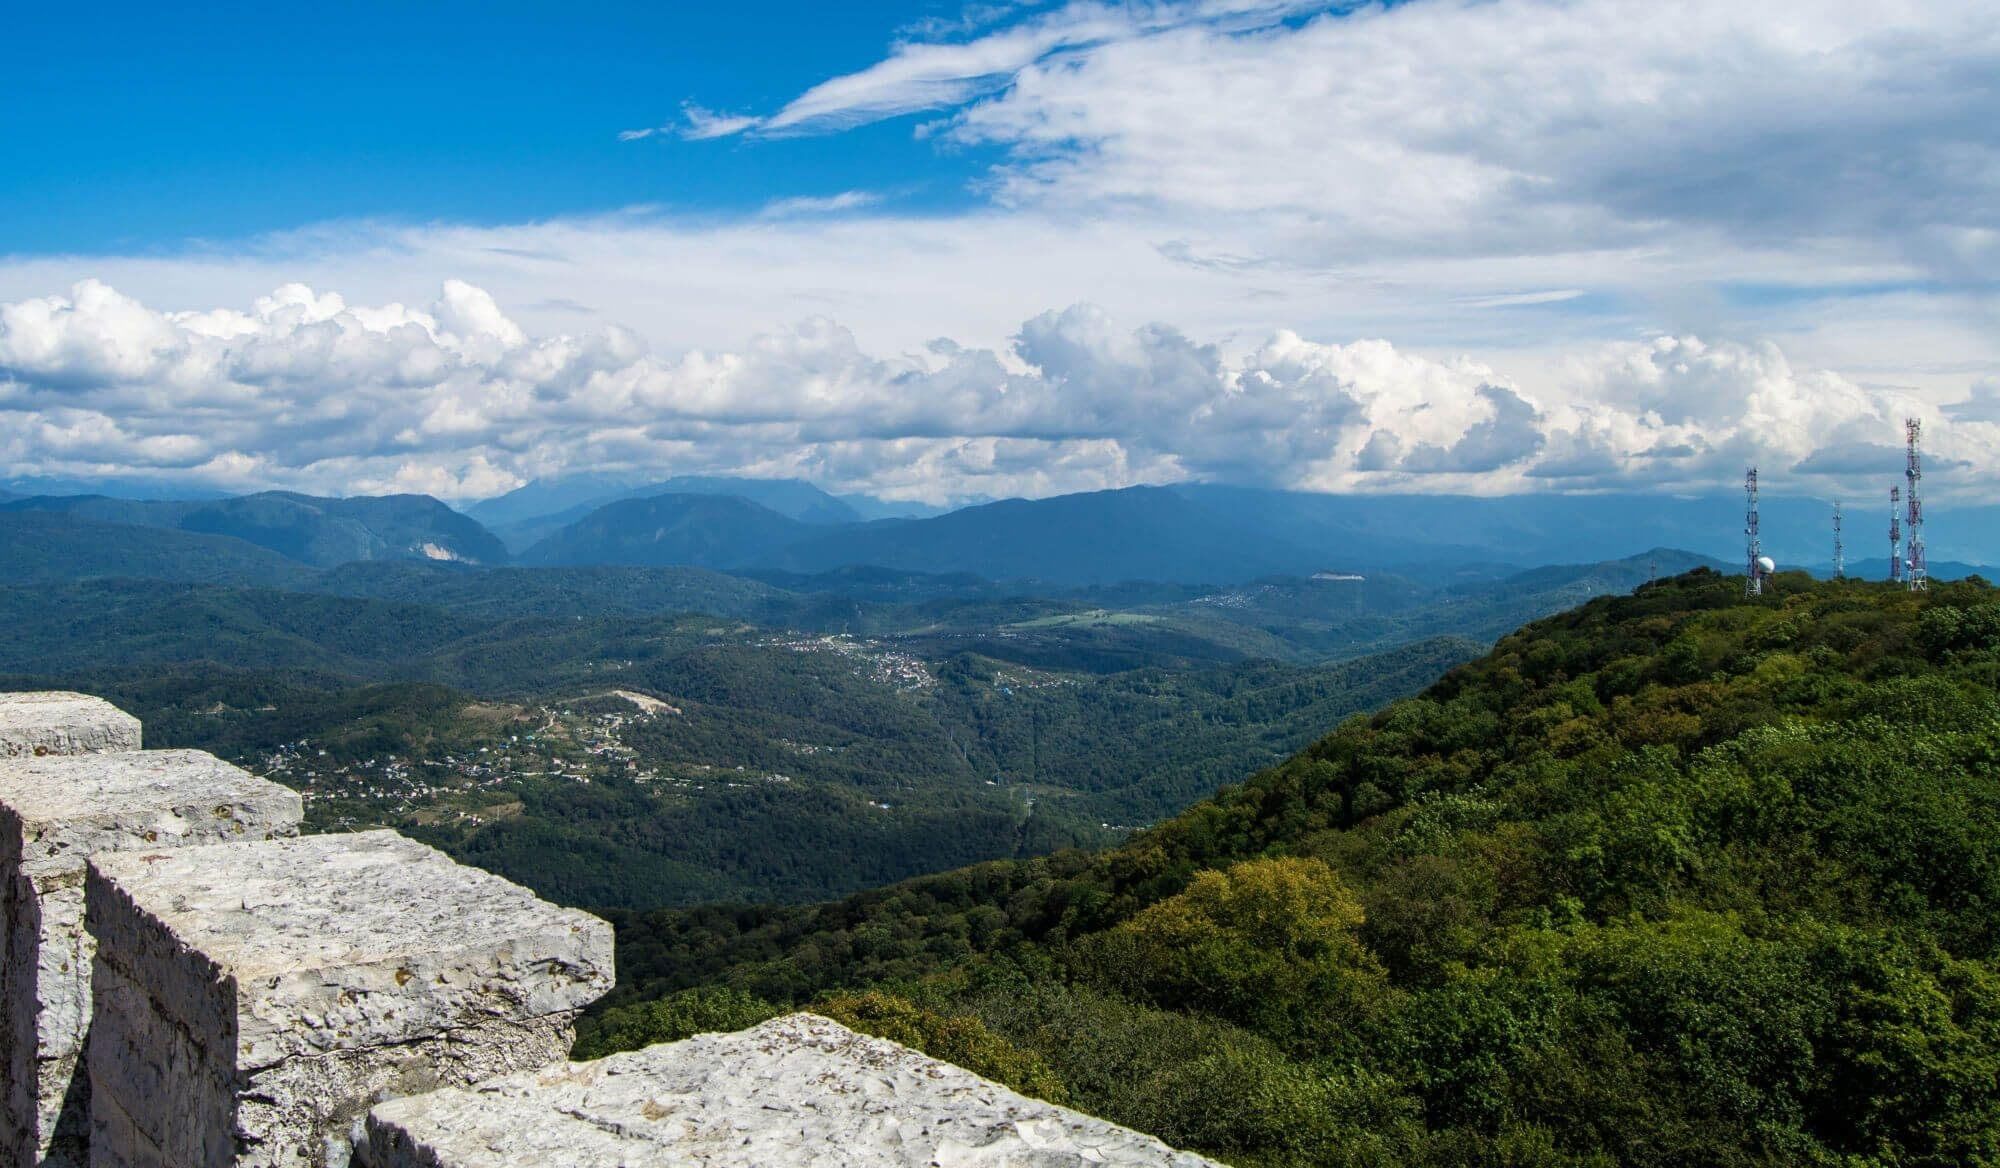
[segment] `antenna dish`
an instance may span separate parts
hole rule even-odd
[[[1768,556],[1763,556],[1758,558],[1757,563],[1759,567],[1764,574],[1769,574],[1775,572],[1777,566],[1774,560]]]

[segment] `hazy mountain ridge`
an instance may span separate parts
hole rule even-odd
[[[427,495],[321,498],[284,492],[267,492],[215,500],[160,501],[119,499],[106,496],[39,496],[0,503],[0,512],[55,512],[101,523],[231,537],[302,563],[324,568],[354,561],[403,558],[494,564],[508,559],[503,544],[482,526]]]
[[[15,584],[63,582],[94,578],[148,578],[168,581],[217,583],[249,587],[286,587],[313,579],[314,569],[280,554],[233,537],[206,535],[173,529],[96,522],[68,513],[48,511],[9,511],[0,506],[0,583]]]
[[[600,507],[528,548],[521,556],[522,563],[545,565],[610,564],[648,566],[690,565],[700,567],[725,568],[755,563],[806,537],[813,527],[739,496],[671,494],[623,500]]]
[[[621,476],[579,475],[532,482],[506,494],[466,506],[465,513],[487,525],[517,554],[606,505],[630,499],[672,494],[731,495],[748,500],[801,523],[837,525],[887,518],[924,517],[950,510],[918,504],[889,503],[869,496],[837,496],[801,479],[754,479],[730,476],[690,475],[637,484]]]
[[[1654,546],[1677,546],[1733,563],[1741,527],[1741,501],[1731,494],[1703,497],[1515,495],[1495,498],[1328,495],[1209,485],[1142,487],[976,505],[929,518],[858,521],[844,502],[801,481],[699,478],[679,480],[690,492],[638,495],[529,521],[544,526],[581,510],[516,557],[521,564],[698,566],[783,580],[873,570],[885,591],[898,574],[934,589],[942,576],[964,576],[963,596],[997,580],[1005,591],[1122,586],[1128,584],[1235,586],[1270,576],[1307,576],[1322,572],[1419,579],[1430,585],[1495,578],[1526,567],[1628,558]],[[386,559],[442,559],[493,565],[508,562],[505,544],[476,520],[425,496],[327,499],[275,492],[214,500],[130,500],[99,496],[45,496],[0,501],[0,514],[54,510],[94,521],[232,537],[313,566]],[[1929,538],[1937,576],[1972,570],[2000,545],[2000,507],[1934,506]],[[1830,507],[1812,500],[1771,497],[1764,500],[1764,545],[1782,564],[1821,565],[1830,546]],[[546,493],[473,507],[473,512],[499,518],[570,496]],[[1878,575],[1881,564],[1871,557],[1855,561],[1856,575]],[[1868,547],[1850,516],[1849,549]],[[791,511],[770,507],[743,492],[757,493]]]
[[[828,527],[785,527],[759,514],[757,540],[690,540],[671,553],[709,566],[736,570],[817,573],[857,566],[926,573],[964,572],[989,579],[1075,586],[1139,580],[1236,584],[1275,574],[1306,575],[1326,569],[1363,574],[1432,575],[1470,565],[1572,564],[1590,558],[1621,559],[1657,546],[1683,547],[1730,563],[1741,541],[1741,499],[1728,493],[1702,497],[1517,495],[1498,497],[1330,495],[1196,484],[1132,488],[972,506],[931,518]],[[1817,562],[1831,545],[1831,507],[1814,500],[1768,497],[1764,502],[1764,545],[1782,564]],[[1939,564],[1969,558],[1951,550],[2000,548],[2000,507],[1934,507],[1930,545]],[[558,541],[566,563],[632,557],[635,534],[600,512],[571,526]]]

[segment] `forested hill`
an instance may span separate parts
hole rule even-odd
[[[1243,1165],[1935,1166],[1995,1163],[2000,1138],[2000,595],[1977,579],[1914,595],[1883,585],[1778,576],[1764,598],[1744,599],[1741,580],[1702,569],[1530,625],[1420,695],[1347,722],[1302,753],[1108,852],[981,865],[810,909],[707,909],[621,919],[619,997],[585,1027],[591,1053],[743,1020],[800,1000],[1043,1094]]]

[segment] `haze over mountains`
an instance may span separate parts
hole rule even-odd
[[[117,575],[283,582],[295,565],[328,568],[351,562],[407,559],[479,565],[701,567],[730,571],[817,574],[862,567],[1080,588],[1130,580],[1224,584],[1328,570],[1448,578],[1451,573],[1616,559],[1661,546],[1686,548],[1730,563],[1740,546],[1741,501],[1729,496],[1525,495],[1494,497],[1328,495],[1200,484],[997,501],[924,517],[868,518],[884,504],[834,496],[802,481],[687,477],[631,488],[589,478],[532,485],[459,511],[422,495],[326,499],[279,491],[207,500],[126,499],[103,494],[0,496],[0,545],[23,545],[13,575]],[[1783,563],[1825,567],[1832,557],[1828,505],[1817,500],[1768,498],[1763,503],[1764,546]],[[2000,545],[2000,507],[1939,508],[1931,524],[1931,559],[1946,574],[1974,570]],[[1861,509],[1850,505],[1846,546],[1856,573],[1881,570],[1880,550]]]
[[[230,538],[308,565],[324,567],[360,560],[418,558],[479,564],[503,563],[508,558],[504,545],[480,524],[427,496],[411,495],[325,499],[285,492],[267,492],[231,498],[197,501],[128,500],[101,495],[35,496],[0,502],[0,511],[9,514],[51,513],[110,527],[137,527]]]
[[[941,513],[947,509],[912,503],[888,503],[866,495],[834,496],[801,479],[748,479],[719,476],[678,476],[655,482],[634,483],[618,477],[586,474],[532,482],[504,495],[474,503],[465,512],[494,530],[513,551],[521,550],[604,507],[623,500],[671,494],[738,497],[802,523],[835,525],[881,518],[918,518]]]

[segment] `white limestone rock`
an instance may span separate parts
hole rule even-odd
[[[1098,1119],[1038,1101],[891,1042],[857,1034],[823,1017],[796,1013],[735,1034],[714,1034],[585,1063],[565,1063],[480,1084],[382,1103],[370,1112],[363,1161],[372,1168],[976,1168],[1087,1168],[1097,1166],[1220,1168],[1214,1162]]]
[[[142,743],[140,722],[102,699],[74,692],[42,691],[0,693],[0,758],[69,755],[97,752],[139,750]]]
[[[612,985],[611,931],[604,921],[541,901],[525,889],[388,831],[378,831],[152,853],[124,853],[93,862],[87,892],[89,923],[99,942],[95,1026],[88,1053],[93,1092],[112,1103],[91,1132],[93,1165],[160,1162],[193,1168],[227,1165],[345,1165],[349,1133],[371,1102],[405,1093],[470,1082],[558,1060],[572,1042],[574,1015]]]
[[[203,751],[170,751],[0,757],[0,918],[5,924],[5,946],[0,952],[0,998],[6,1005],[0,1024],[0,1161],[61,1165],[81,1163],[89,1084],[76,1071],[90,1017],[93,940],[84,927],[84,877],[87,858],[132,849],[160,850],[207,843],[296,835],[303,814],[296,792],[241,771]]]

